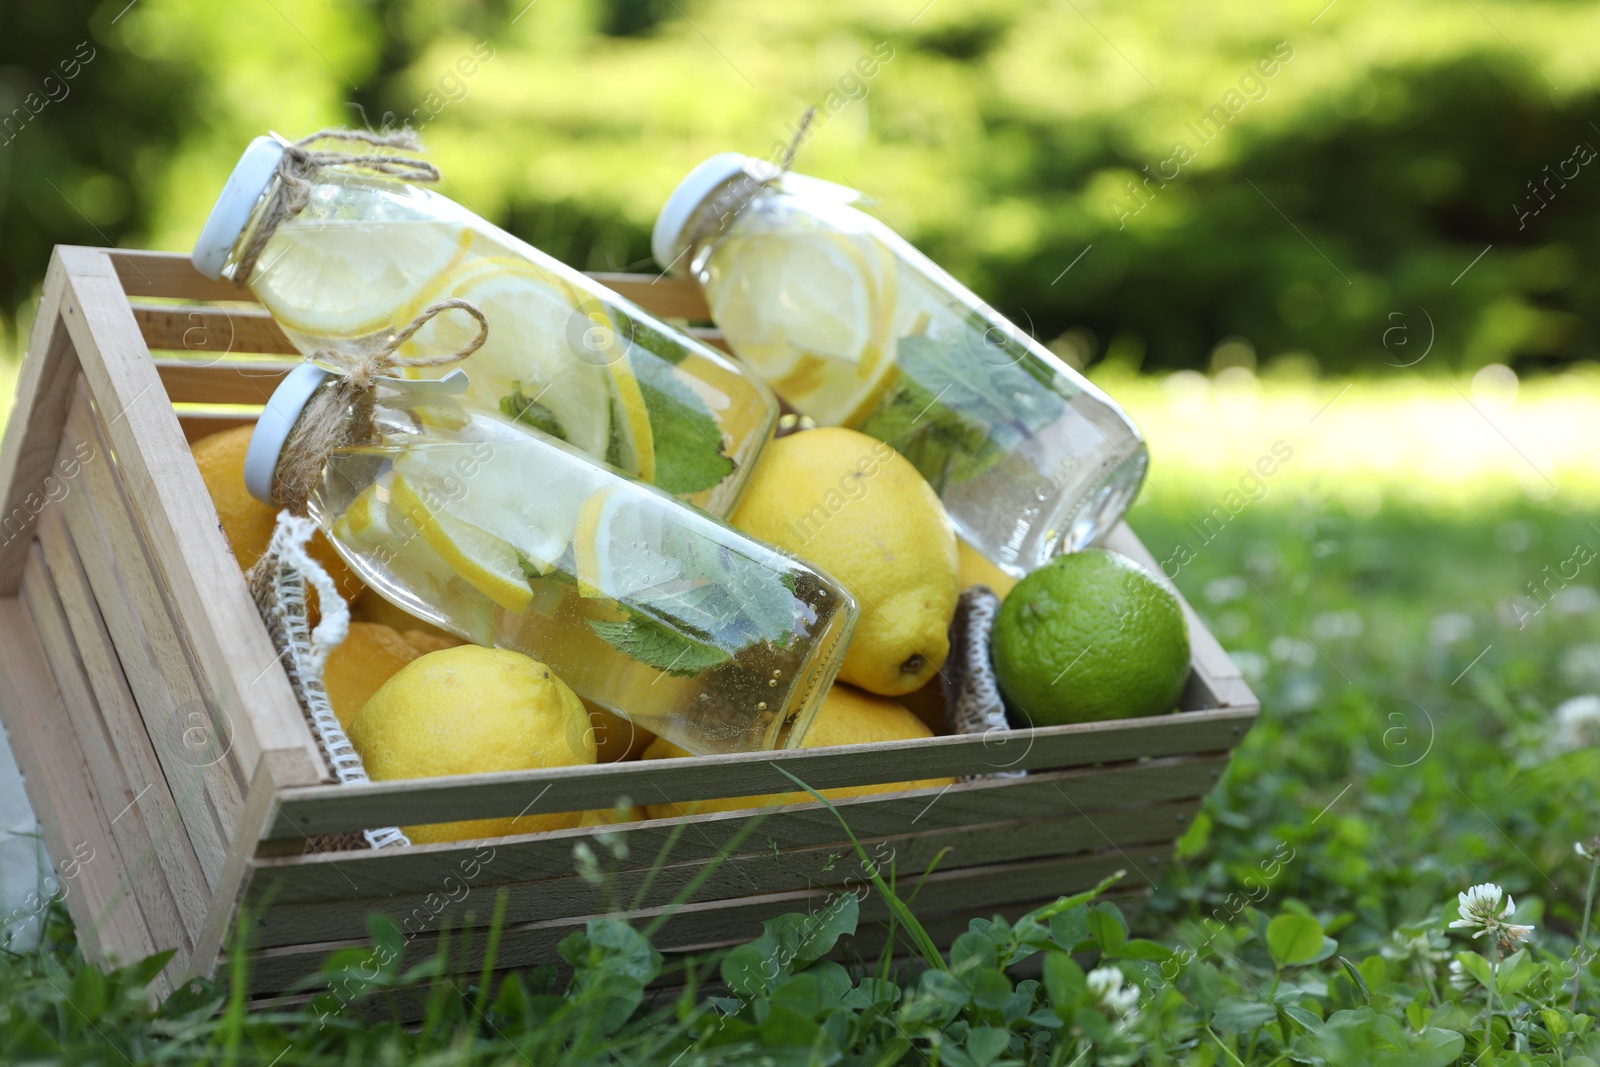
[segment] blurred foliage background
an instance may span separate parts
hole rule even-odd
[[[587,269],[650,269],[647,236],[656,208],[690,166],[719,149],[769,155],[807,105],[821,105],[825,120],[801,152],[797,169],[863,188],[886,220],[1075,363],[1159,369],[1271,365],[1297,372],[1382,370],[1435,345],[1422,371],[1508,363],[1520,372],[1594,358],[1600,272],[1600,171],[1577,145],[1600,146],[1592,88],[1600,68],[1600,4],[1429,0],[1382,8],[1348,2],[919,0],[782,5],[713,0],[89,0],[8,0],[0,9],[0,310],[16,330],[57,241],[187,249],[240,148],[266,128],[296,137],[327,125],[412,125],[447,176],[443,191],[550,252]],[[857,60],[875,53],[889,58],[863,78]]]

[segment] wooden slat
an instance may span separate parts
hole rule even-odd
[[[1242,678],[1238,668],[1152,555],[1126,523],[1122,521],[1107,537],[1103,545],[1142,564],[1178,596],[1188,626],[1195,679],[1201,682],[1214,707],[1259,710],[1259,702]]]
[[[711,317],[707,304],[697,285],[689,280],[670,276],[623,273],[595,272],[589,276],[657,317],[709,321]]]
[[[243,779],[230,742],[237,728],[212,714],[215,704],[168,604],[163,587],[151,564],[146,539],[130,511],[111,454],[85,392],[79,391],[69,411],[64,449],[78,442],[90,442],[97,455],[81,465],[82,491],[63,499],[66,525],[118,655],[122,671],[135,698],[149,738],[180,811],[208,885],[218,876],[243,796]]]
[[[572,767],[284,790],[269,838],[351,831],[365,827],[609,808],[620,795],[654,803],[785,792],[795,787],[777,768],[781,766],[819,790],[860,784],[989,773],[1013,769],[1043,770],[1149,757],[1222,752],[1234,747],[1255,716],[1253,711],[1214,710],[1130,720],[1076,724],[1008,732],[1001,742],[988,735],[949,736],[829,748],[746,753],[590,767]]]
[[[52,255],[29,345],[18,376],[14,403],[0,445],[0,596],[14,596],[20,585],[34,516],[40,510],[61,437],[72,386],[78,375],[78,360],[61,314],[68,265],[92,262],[91,250],[58,247]]]
[[[273,887],[275,902],[294,903],[339,899],[351,895],[430,892],[477,854],[482,844],[417,846],[403,851],[361,851],[256,860],[256,878]],[[1175,769],[1165,762],[1121,766],[1098,774],[1080,771],[1034,776],[1031,805],[1042,795],[1051,820],[1070,820],[1086,814],[1094,826],[1105,826],[1104,819],[1170,821],[1175,827],[1186,802],[1208,793],[1226,760],[1190,760]],[[1006,823],[1023,817],[1009,805],[1022,802],[1002,780],[966,797],[951,790],[857,798],[835,802],[859,840],[884,840],[909,833]],[[647,868],[655,863],[704,863],[717,858],[745,826],[749,810],[698,815],[685,827],[680,819],[653,820],[626,825],[632,862],[623,869]],[[481,879],[520,881],[567,875],[572,869],[572,846],[595,835],[597,828],[584,828],[488,841],[495,862]],[[765,809],[761,826],[731,855],[739,856],[838,846],[844,839],[836,816],[820,805],[811,803]],[[1171,816],[1147,807],[1125,812],[1118,805],[1175,805]]]
[[[183,621],[222,714],[234,724],[234,745],[246,778],[252,776],[257,759],[269,759],[279,785],[304,785],[324,780],[325,766],[282,669],[273,667],[276,653],[219,527],[194,517],[212,515],[210,501],[170,405],[163,400],[160,382],[110,259],[102,252],[98,262],[70,273],[63,309],[103,424],[118,457],[123,483],[143,526],[169,598]]]
[[[987,910],[1011,903],[1045,898],[1087,888],[1120,869],[1127,872],[1117,887],[1130,888],[1148,884],[1138,873],[1140,869],[1153,873],[1170,850],[1165,845],[932,873],[920,886],[914,907],[931,914],[962,909]],[[808,890],[682,905],[652,939],[661,951],[755,937],[761,921],[783,913],[821,909],[835,888],[821,885]],[[281,990],[315,972],[330,951],[368,943],[365,938],[263,949],[252,957],[250,972],[251,992]],[[554,920],[506,925],[496,957],[506,967],[526,967],[551,960],[560,939],[595,916],[583,915]],[[486,926],[494,905],[492,894],[470,894],[453,904],[446,902],[441,913],[457,931],[464,925]],[[438,935],[425,932],[405,942],[400,967],[410,966],[436,952]],[[451,964],[461,972],[473,974],[482,961],[485,941],[481,936]],[[878,896],[869,893],[860,908],[865,919],[872,922],[886,913]],[[643,924],[668,910],[661,908],[621,912],[613,916]],[[915,878],[902,875],[901,890],[908,891]]]
[[[120,847],[153,937],[166,947],[190,950],[209,899],[205,879],[181,820],[180,804],[204,802],[198,795],[175,798],[163,773],[62,518],[53,510],[41,517],[39,543],[43,558],[29,569],[37,582],[46,584],[65,614],[41,611],[40,589],[27,594],[46,651],[103,805],[118,812],[114,823]]]
[[[255,301],[249,290],[237,288],[229,281],[209,278],[194,270],[188,255],[183,253],[125,249],[95,249],[108,256],[123,289],[129,297],[169,298],[191,300],[228,301]]]
[[[193,955],[188,962],[186,976],[213,977],[224,949],[236,935],[234,928],[239,906],[249,889],[251,876],[250,861],[256,851],[262,829],[275,802],[276,788],[270,765],[263,761],[258,764],[220,876],[215,887]]]
[[[161,305],[131,304],[133,314],[148,348],[190,353],[190,358],[207,357],[218,359],[237,354],[299,354],[297,350],[266,309],[261,307],[217,307],[198,305]]]
[[[179,420],[181,431],[190,445],[211,434],[240,426],[253,425],[257,420],[253,417],[226,412],[191,412],[180,413]]]
[[[572,873],[571,841],[567,853],[557,863],[517,876],[502,861],[502,847],[493,844],[492,858],[461,865],[427,887],[400,894],[344,861],[336,869],[351,880],[341,897],[292,904],[281,902],[279,880],[257,876],[252,893],[261,912],[251,934],[259,945],[271,946],[362,937],[368,913],[381,912],[406,921],[407,932],[436,929],[438,920],[429,912],[428,897],[437,893],[481,892],[491,896],[507,893],[507,921],[526,922],[604,911],[611,902],[635,902],[644,907],[663,906],[689,890],[706,865],[702,858],[612,872],[600,887]],[[863,847],[885,871],[892,862],[901,876],[919,874],[938,858],[941,871],[1102,850],[1112,842],[1123,849],[1169,843],[1182,833],[1199,803],[1198,799],[1090,814],[1067,813],[1056,818],[977,824],[863,840]],[[858,884],[867,881],[849,842],[836,829],[834,841],[822,846],[749,853],[721,861],[688,899],[703,902],[802,889],[817,884],[837,884],[848,875]],[[634,834],[629,834],[630,856],[648,863],[652,857],[635,852]],[[762,841],[760,829],[745,848]]]
[[[169,400],[175,403],[264,405],[285,376],[304,361],[300,359],[267,359],[233,360],[203,363],[182,359],[157,357],[155,365]]]
[[[62,865],[83,858],[65,899],[79,942],[88,958],[103,964],[132,963],[156,951],[136,902],[121,886],[122,864],[110,827],[110,818],[103,812],[40,642],[36,624],[26,606],[15,597],[0,598],[0,709],[30,802],[40,822],[47,851]]]

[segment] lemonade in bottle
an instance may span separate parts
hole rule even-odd
[[[1147,467],[1147,450],[1138,430],[1115,402],[871,215],[852,206],[853,191],[784,171],[760,160],[727,152],[701,163],[672,193],[656,222],[652,250],[664,268],[690,275],[703,289],[712,313],[734,351],[764,376],[784,401],[821,424],[850,427],[886,441],[908,458],[938,491],[960,535],[982,555],[1016,577],[1057,554],[1095,543],[1115,525],[1137,494]]]
[[[698,755],[797,746],[833,680],[857,619],[856,603],[831,578],[653,487],[619,474],[573,446],[533,428],[460,403],[471,390],[460,373],[426,383],[379,377],[365,404],[331,400],[343,430],[307,487],[303,506],[362,580],[399,607],[476,643],[514,649],[545,663],[580,696]],[[280,478],[314,395],[341,380],[310,361],[285,377],[257,424],[246,459],[246,487],[261,500],[282,502]]]
[[[246,284],[301,352],[358,353],[384,343],[426,306],[447,297],[470,300],[495,324],[489,340],[465,365],[471,384],[462,402],[524,422],[717,515],[729,512],[774,425],[778,408],[767,387],[724,354],[661,322],[613,292],[433,191],[357,165],[321,164],[287,190],[281,166],[286,150],[306,152],[271,136],[253,140],[230,177],[198,239],[192,258],[200,272]],[[443,316],[417,332],[406,352],[447,352],[471,336],[471,323]],[[294,212],[278,211],[290,191],[299,195]],[[414,163],[416,180],[432,168]]]

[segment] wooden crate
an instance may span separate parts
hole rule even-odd
[[[1180,713],[1164,717],[860,746],[344,786],[334,784],[224,539],[185,441],[247,421],[298,357],[266,312],[228,284],[200,277],[180,255],[60,246],[54,253],[0,457],[0,710],[57,867],[86,953],[95,961],[129,961],[175,947],[162,987],[215,970],[245,908],[253,995],[280,994],[314,971],[332,949],[364,943],[366,914],[385,911],[405,930],[408,963],[434,951],[441,934],[486,925],[501,892],[508,902],[498,967],[552,961],[558,940],[615,901],[639,902],[629,915],[657,917],[721,849],[730,854],[660,929],[658,945],[673,952],[748,940],[772,914],[814,908],[861,875],[834,816],[813,802],[775,810],[731,849],[754,815],[740,812],[637,823],[628,832],[630,856],[604,891],[576,875],[573,854],[594,828],[379,851],[308,852],[309,839],[372,827],[610,807],[620,796],[642,803],[789,791],[781,766],[818,788],[1028,769],[1029,775],[848,800],[838,805],[869,852],[907,877],[945,853],[915,905],[940,930],[1051,899],[1126,869],[1119,889],[1137,894],[1155,880],[1259,708],[1221,647],[1185,603],[1194,658]],[[672,279],[602,275],[618,291],[661,315],[703,321],[708,317],[697,289]],[[1157,569],[1131,530],[1120,527],[1109,545]],[[478,970],[484,937],[459,938],[462,971]]]

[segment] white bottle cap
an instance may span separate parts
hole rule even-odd
[[[728,152],[712,156],[691,170],[672,192],[659,213],[652,232],[652,252],[657,262],[667,273],[680,274],[686,273],[688,264],[679,262],[685,250],[682,244],[685,228],[696,210],[713,191],[742,171],[767,166],[760,161],[741,154]]]
[[[283,379],[270,398],[257,422],[248,445],[244,465],[244,479],[247,490],[255,498],[265,503],[272,504],[271,492],[274,473],[281,452],[293,427],[306,404],[319,386],[332,375],[330,371],[308,361],[297,366]]]
[[[246,149],[227,180],[200,232],[191,256],[191,262],[197,271],[213,279],[220,278],[230,253],[243,231],[257,202],[267,187],[283,155],[285,142],[273,136],[262,136],[254,139]]]

